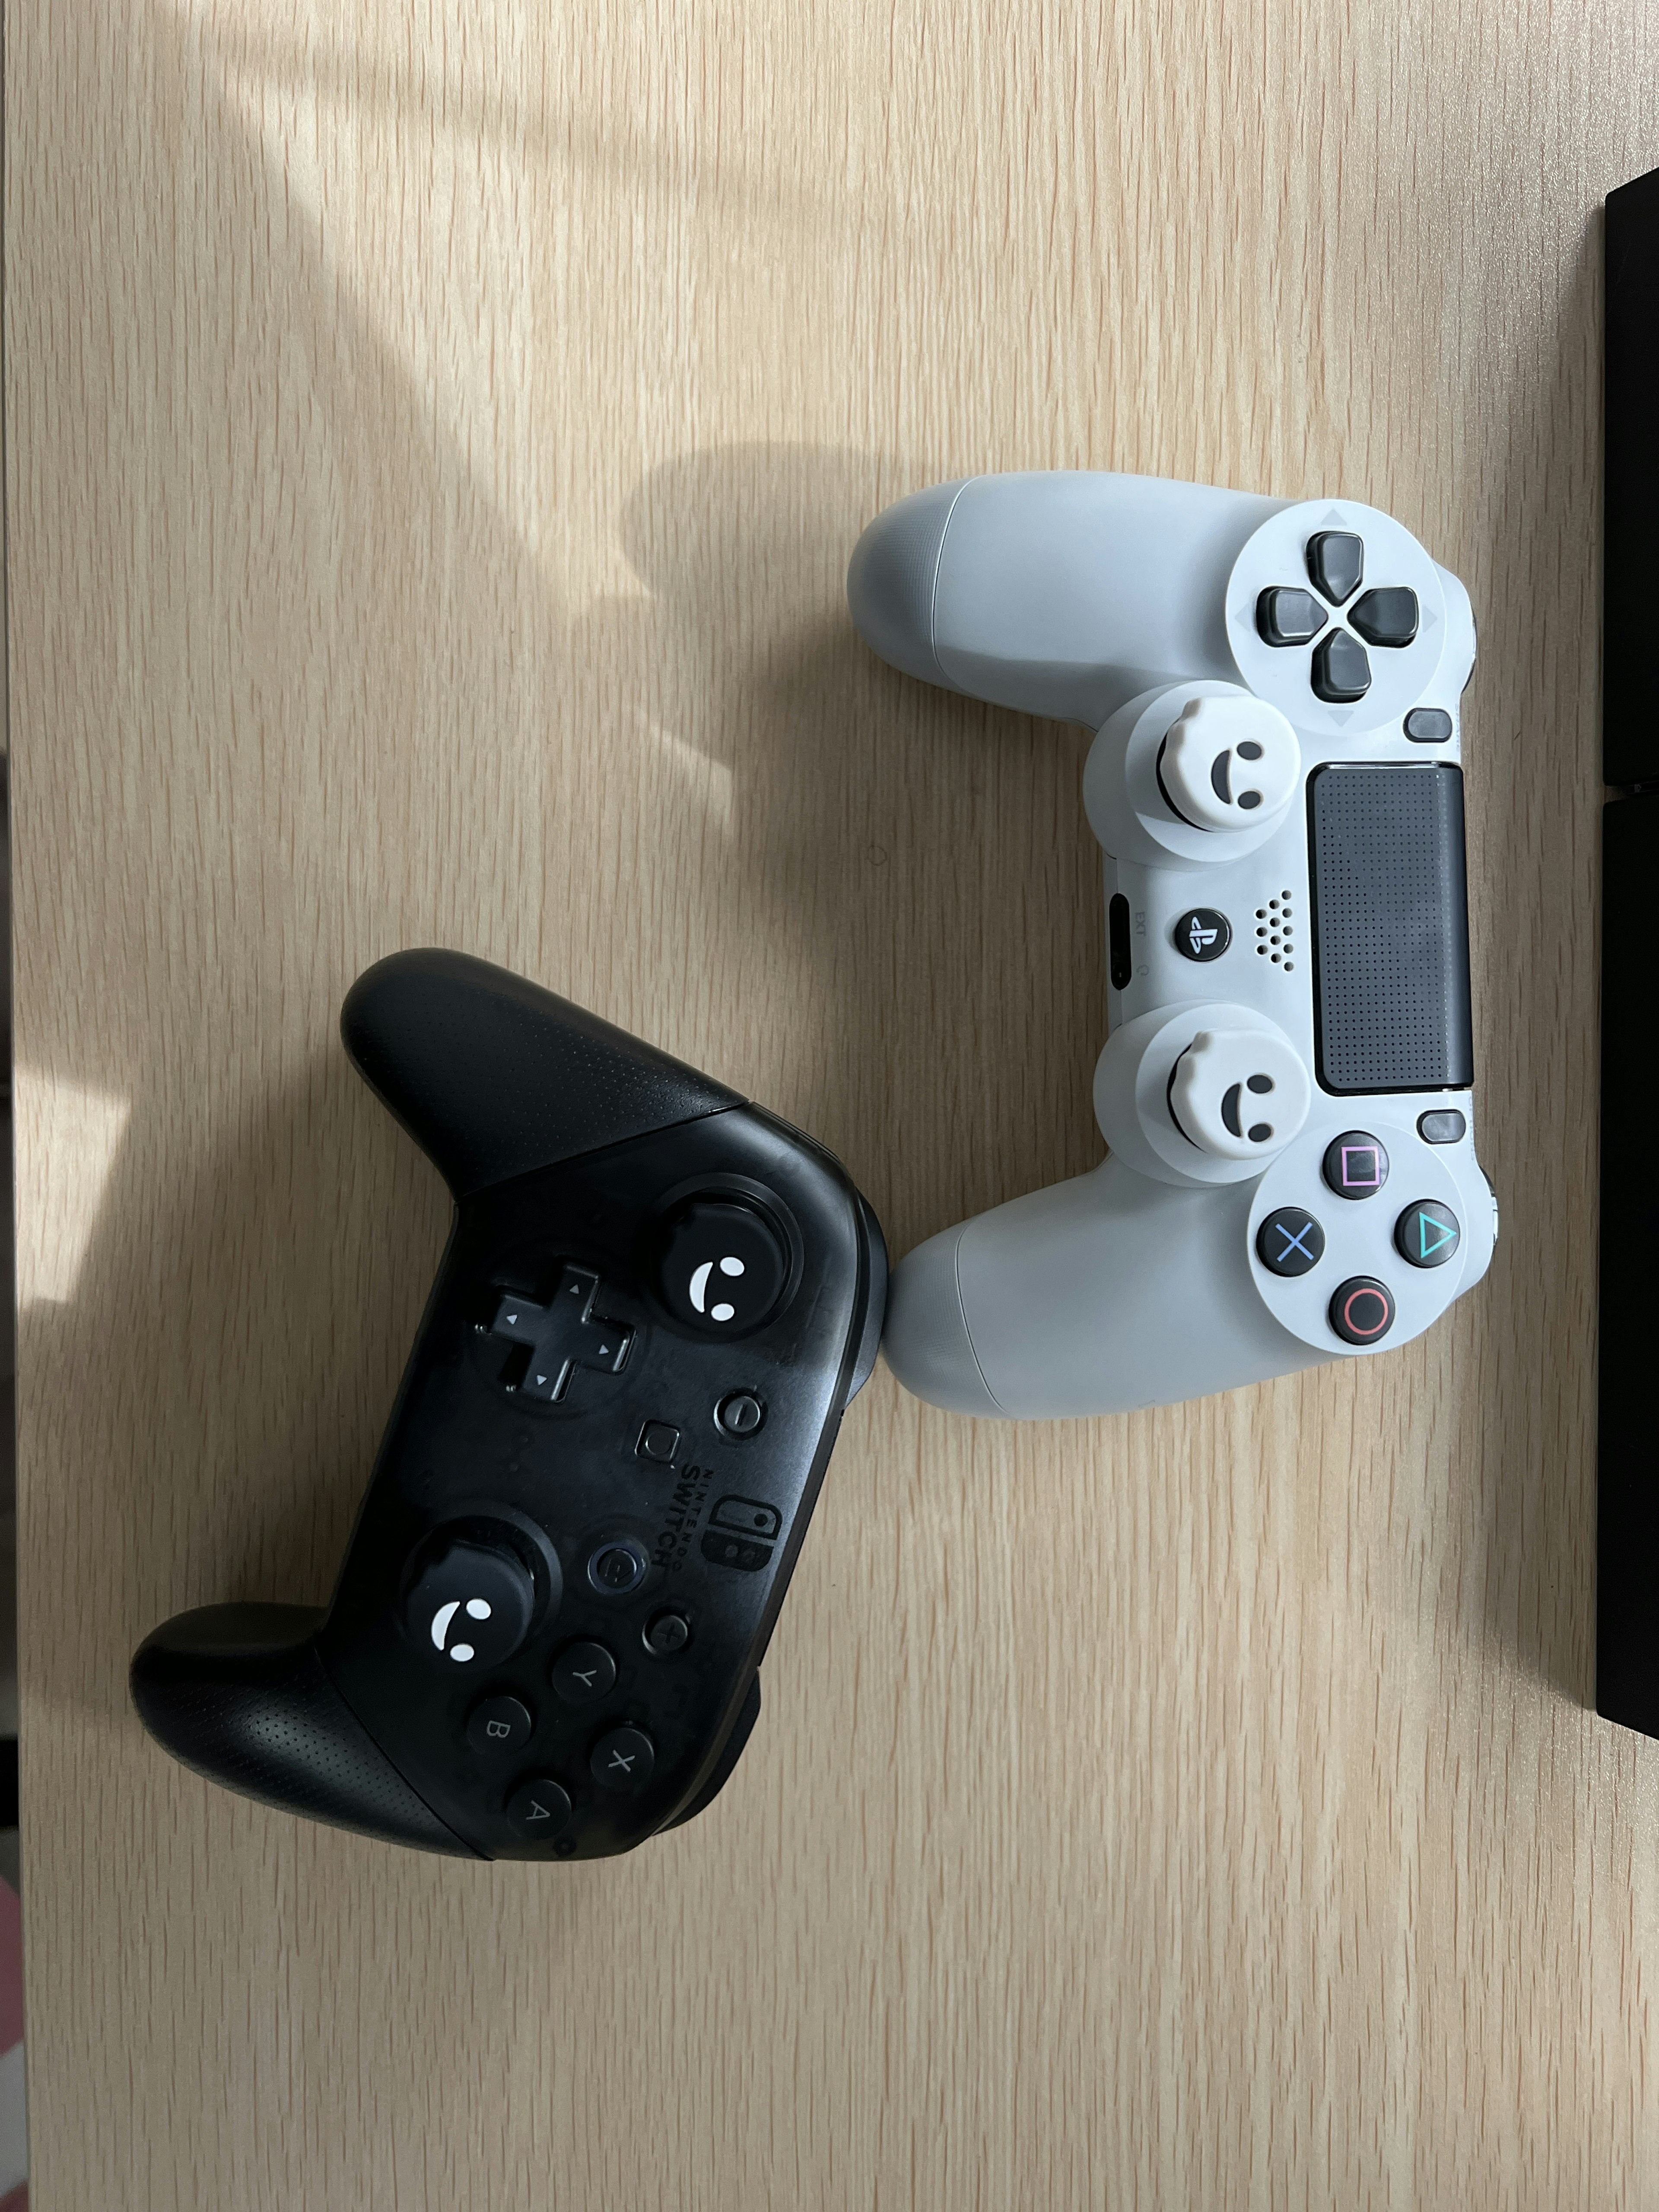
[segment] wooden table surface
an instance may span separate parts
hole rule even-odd
[[[1177,0],[936,9],[917,0],[546,1],[12,0],[6,21],[6,503],[17,933],[24,1861],[36,2212],[773,2212],[773,2208],[1644,2208],[1659,2203],[1659,1749],[1592,1717],[1600,198],[1659,158],[1659,31],[1645,0]],[[1188,1407],[1085,1425],[977,1425],[912,1403],[882,1370],[852,1411],[767,1668],[763,1727],[714,1811],[629,1859],[554,1871],[429,1861],[258,1808],[181,1771],[143,1735],[125,1691],[131,1648],[165,1613],[212,1599],[326,1595],[447,1228],[439,1180],[347,1066],[335,1022],[350,979],[390,949],[433,941],[507,962],[738,1085],[824,1138],[872,1198],[895,1247],[1097,1158],[1088,1091],[1105,1004],[1098,860],[1079,802],[1085,737],[932,691],[878,665],[849,629],[841,580],[861,524],[900,492],[972,470],[1085,465],[1386,506],[1471,586],[1482,641],[1466,724],[1480,1140],[1505,1227],[1488,1281],[1408,1349]]]

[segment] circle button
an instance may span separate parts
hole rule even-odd
[[[1231,926],[1225,915],[1218,910],[1200,908],[1184,913],[1174,925],[1173,939],[1175,949],[1188,959],[1204,964],[1218,959],[1229,949],[1231,939]]]
[[[655,1614],[647,1625],[643,1639],[647,1649],[657,1656],[671,1656],[684,1650],[690,1641],[691,1633],[690,1623],[682,1613],[670,1610]]]
[[[564,1703],[576,1707],[606,1697],[617,1680],[616,1661],[606,1647],[598,1642],[584,1641],[569,1644],[556,1656],[550,1672],[550,1683],[556,1695]]]
[[[664,1299],[678,1320],[706,1335],[729,1334],[751,1328],[767,1319],[782,1291],[787,1273],[787,1256],[777,1235],[753,1208],[738,1202],[708,1198],[696,1201],[678,1217],[665,1243],[660,1267]]]
[[[1387,1334],[1395,1316],[1395,1301],[1385,1285],[1371,1278],[1361,1276],[1343,1282],[1333,1295],[1328,1310],[1329,1324],[1335,1334],[1348,1345],[1363,1347],[1379,1342]]]
[[[764,1407],[758,1397],[750,1391],[734,1391],[723,1399],[715,1408],[715,1422],[723,1433],[732,1437],[746,1437],[757,1432],[764,1421]]]
[[[506,1818],[526,1841],[550,1841],[568,1825],[573,1808],[568,1794],[558,1783],[544,1777],[525,1781],[514,1790],[505,1806]]]
[[[1431,1269],[1443,1265],[1454,1256],[1461,1243],[1461,1225],[1451,1208],[1443,1203],[1426,1200],[1415,1202],[1401,1214],[1394,1230],[1395,1247],[1412,1267]]]
[[[1349,1200],[1363,1200],[1375,1194],[1387,1182],[1389,1167],[1388,1153],[1378,1138],[1364,1131],[1347,1131],[1334,1139],[1323,1155],[1322,1171],[1327,1186],[1336,1194]]]
[[[622,1792],[635,1792],[649,1780],[654,1761],[654,1750],[651,1740],[641,1729],[623,1725],[608,1731],[599,1739],[591,1754],[590,1768],[595,1780],[605,1788]]]
[[[465,1736],[470,1747],[480,1759],[491,1759],[520,1753],[526,1745],[534,1725],[528,1708],[516,1697],[503,1695],[485,1698],[472,1709],[466,1723]]]
[[[1280,1207],[1263,1218],[1257,1233],[1256,1249],[1262,1264],[1277,1276],[1295,1278],[1309,1273],[1323,1255],[1325,1236],[1319,1221],[1302,1206]]]

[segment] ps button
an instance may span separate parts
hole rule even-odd
[[[759,1213],[744,1204],[710,1198],[695,1202],[678,1217],[664,1245],[661,1267],[662,1293],[670,1310],[680,1322],[705,1334],[729,1334],[754,1327],[768,1317],[783,1289],[787,1272],[787,1256],[778,1237]]]
[[[556,1781],[540,1777],[522,1783],[509,1797],[505,1807],[506,1816],[517,1832],[528,1841],[550,1840],[563,1830],[571,1818],[572,1806],[568,1794]]]
[[[720,1401],[715,1410],[715,1424],[725,1435],[734,1438],[747,1437],[757,1432],[764,1421],[764,1407],[759,1398],[750,1391],[735,1391]]]
[[[1451,1208],[1436,1200],[1416,1201],[1399,1217],[1395,1231],[1395,1243],[1402,1257],[1417,1268],[1434,1268],[1443,1265],[1454,1257],[1461,1242],[1461,1225]]]
[[[1376,647],[1399,649],[1411,644],[1417,635],[1419,618],[1419,603],[1415,592],[1407,587],[1389,587],[1366,592],[1349,611],[1348,620],[1362,638]]]
[[[1406,737],[1414,743],[1443,743],[1452,736],[1453,726],[1451,715],[1443,709],[1419,708],[1406,714],[1403,726]]]
[[[1312,687],[1317,696],[1328,703],[1353,703],[1364,696],[1370,685],[1370,663],[1364,647],[1351,634],[1340,630],[1323,639],[1315,649],[1312,664]]]
[[[659,1657],[671,1656],[684,1650],[690,1641],[691,1633],[690,1623],[681,1613],[670,1610],[653,1615],[644,1631],[643,1640],[647,1650]]]
[[[589,1765],[596,1783],[609,1790],[627,1792],[636,1791],[648,1781],[654,1764],[654,1750],[650,1738],[640,1729],[624,1725],[607,1731],[594,1746]]]
[[[1313,585],[1333,604],[1342,605],[1358,587],[1364,574],[1364,545],[1358,535],[1342,532],[1321,532],[1310,539],[1307,549],[1307,565]]]
[[[1258,597],[1256,614],[1258,632],[1265,642],[1276,647],[1310,643],[1325,626],[1328,618],[1325,610],[1311,594],[1296,588],[1275,587],[1262,591]]]
[[[679,1431],[668,1424],[657,1420],[647,1420],[642,1426],[636,1445],[636,1455],[663,1464],[672,1462],[679,1441]]]
[[[575,1707],[605,1697],[616,1682],[617,1670],[614,1658],[607,1648],[598,1642],[584,1641],[568,1645],[554,1661],[550,1677],[553,1690],[563,1703]]]
[[[1362,1131],[1348,1131],[1334,1139],[1323,1154],[1322,1176],[1329,1189],[1346,1200],[1358,1200],[1372,1196],[1385,1185],[1389,1170],[1387,1151],[1375,1136]]]
[[[1356,1277],[1341,1284],[1333,1296],[1328,1310],[1329,1325],[1339,1338],[1352,1346],[1363,1347],[1380,1341],[1391,1327],[1395,1313],[1395,1301],[1384,1285],[1370,1277]]]
[[[1467,1123],[1464,1115],[1457,1109],[1437,1109],[1424,1113],[1419,1117],[1417,1125],[1418,1133],[1425,1144],[1440,1145],[1459,1142],[1466,1133]]]
[[[1291,1206],[1277,1209],[1264,1218],[1257,1233],[1256,1248],[1261,1263],[1278,1277],[1296,1278],[1310,1271],[1322,1256],[1325,1241],[1322,1228],[1315,1217],[1301,1207]]]
[[[1231,946],[1231,927],[1225,915],[1215,909],[1196,908],[1183,914],[1174,926],[1173,939],[1176,950],[1191,961],[1205,963],[1218,959]]]
[[[467,1744],[479,1758],[492,1759],[520,1752],[527,1743],[534,1724],[529,1709],[517,1698],[502,1695],[486,1698],[474,1707],[468,1718],[465,1731]]]

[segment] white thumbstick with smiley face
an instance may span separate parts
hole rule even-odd
[[[1237,692],[1231,696],[1200,697],[1188,702],[1170,726],[1157,760],[1159,787],[1174,812],[1194,827],[1212,831],[1235,831],[1262,826],[1282,815],[1299,788],[1302,767],[1298,741],[1286,716],[1264,701]]]

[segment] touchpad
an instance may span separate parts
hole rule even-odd
[[[1472,1040],[1462,770],[1454,766],[1346,763],[1322,766],[1309,781],[1310,869],[1313,891],[1317,1075],[1322,1089],[1338,1094],[1466,1088],[1473,1082]]]

